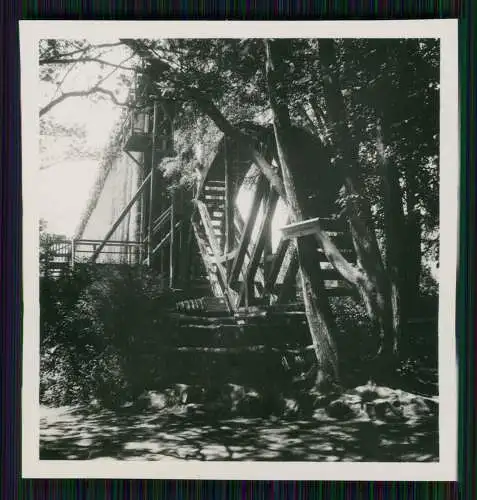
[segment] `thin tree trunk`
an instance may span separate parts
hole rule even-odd
[[[385,253],[385,264],[390,280],[394,335],[393,342],[393,350],[398,351],[398,342],[402,335],[402,330],[404,321],[402,300],[403,294],[403,268],[404,264],[402,253],[402,240],[404,232],[404,217],[402,205],[402,196],[397,169],[389,164],[385,150],[382,128],[380,121],[377,126],[377,149],[382,169],[382,190],[384,213]]]
[[[417,193],[415,174],[408,166],[406,170],[405,179],[405,189],[407,210],[407,214],[405,224],[404,250],[403,259],[405,259],[406,265],[404,272],[403,294],[406,299],[404,305],[407,317],[416,314],[415,306],[418,302],[419,296],[419,287],[421,268],[421,260],[422,256],[421,247],[421,215],[416,207]]]
[[[370,206],[364,196],[364,188],[357,174],[357,149],[347,124],[347,115],[342,94],[338,83],[331,73],[331,68],[336,65],[337,61],[335,53],[334,40],[320,40],[319,47],[319,54],[328,109],[328,115],[331,119],[332,124],[333,142],[339,153],[337,165],[342,168],[345,178],[345,189],[348,200],[347,214],[358,260],[363,272],[363,280],[361,284],[362,296],[369,316],[375,327],[378,334],[378,348],[374,370],[376,376],[384,376],[382,370],[389,366],[394,360],[395,350],[392,303],[390,282],[386,272],[375,234]]]
[[[300,265],[300,275],[306,315],[318,364],[317,368],[316,389],[321,390],[335,386],[338,382],[338,359],[334,340],[336,326],[325,289],[320,266],[316,256],[316,242],[313,237],[297,238],[296,248]],[[292,170],[293,162],[287,138],[287,132],[290,128],[289,112],[286,102],[286,95],[276,75],[276,70],[273,52],[273,42],[265,41],[267,56],[267,64],[266,69],[269,97],[271,106],[274,116],[274,130],[284,186],[287,198],[291,222],[297,222],[303,220],[303,213],[296,193]]]

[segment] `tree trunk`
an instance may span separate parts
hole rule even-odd
[[[402,336],[402,330],[405,320],[403,305],[403,268],[407,263],[403,260],[402,243],[405,228],[402,201],[403,201],[397,168],[390,165],[385,150],[381,121],[379,121],[377,127],[377,149],[382,169],[381,175],[382,179],[382,189],[384,220],[385,246],[385,263],[391,286],[391,299],[394,335],[393,340],[393,350],[397,352],[399,340]]]
[[[334,340],[336,325],[325,290],[320,266],[317,257],[316,241],[313,237],[298,238],[295,243],[300,266],[300,275],[306,315],[317,360],[317,374],[315,382],[317,390],[326,390],[338,385],[338,359]],[[291,222],[298,222],[303,220],[303,214],[295,188],[293,176],[293,160],[287,138],[287,133],[290,129],[290,122],[285,90],[281,86],[277,73],[275,60],[273,42],[265,41],[267,56],[266,70],[269,98],[274,117],[273,123],[279,161],[281,168]]]
[[[406,299],[404,305],[407,317],[414,315],[418,312],[415,306],[418,302],[419,296],[419,287],[421,268],[421,260],[422,256],[421,247],[421,215],[416,207],[417,201],[417,190],[414,164],[411,168],[407,165],[405,176],[405,191],[407,210],[403,245],[404,247],[404,258],[406,263],[403,280],[403,294]]]
[[[345,190],[347,197],[347,215],[359,264],[363,272],[359,288],[369,316],[378,334],[378,346],[374,369],[374,377],[383,377],[395,361],[396,333],[394,329],[391,286],[376,239],[369,202],[364,198],[364,188],[358,175],[357,162],[357,148],[349,130],[343,96],[337,79],[333,77],[331,70],[338,63],[335,53],[334,40],[320,40],[319,47],[319,54],[328,109],[328,115],[331,120],[332,141],[338,152],[337,167],[343,169],[345,180]]]

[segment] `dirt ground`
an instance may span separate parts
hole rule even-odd
[[[117,460],[201,460],[310,461],[420,462],[438,460],[438,420],[436,415],[387,421],[361,414],[348,416],[341,414],[334,418],[324,409],[315,410],[312,416],[266,417],[248,417],[216,414],[202,410],[195,405],[188,404],[159,409],[150,406],[142,409],[132,406],[112,411],[90,406],[63,407],[57,408],[41,407],[40,460],[91,460],[107,458]]]

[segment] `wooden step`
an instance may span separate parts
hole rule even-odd
[[[342,275],[333,268],[327,268],[325,269],[321,269],[321,273],[323,277],[324,280],[338,280],[342,279]]]
[[[210,185],[206,184],[204,187],[204,191],[207,192],[211,192],[215,193],[216,192],[223,193],[225,190],[225,186],[223,185]]]
[[[222,201],[226,198],[225,197],[223,194],[217,193],[207,193],[202,197],[207,201],[216,201],[214,200]]]
[[[355,249],[345,248],[339,248],[339,249],[342,254],[349,262],[354,263],[356,262],[356,254],[354,250]],[[328,260],[326,256],[322,250],[318,248],[318,257],[320,262],[328,262]]]
[[[223,180],[212,179],[207,181],[207,185],[225,185],[225,181]]]
[[[224,200],[206,200],[205,204],[210,212],[211,211],[218,210],[223,211],[225,207]]]

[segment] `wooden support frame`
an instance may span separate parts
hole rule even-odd
[[[258,233],[256,243],[251,253],[248,267],[245,274],[245,279],[242,285],[239,293],[238,306],[242,305],[244,300],[247,301],[245,305],[249,306],[254,297],[254,281],[267,240],[270,238],[270,232],[271,220],[275,211],[279,198],[278,194],[274,189],[270,189],[267,197],[264,201],[264,209],[263,218],[261,222],[261,226]]]
[[[281,304],[285,303],[289,301],[293,298],[293,294],[295,287],[297,279],[297,275],[299,270],[299,261],[296,249],[293,249],[293,251],[290,262],[286,271],[282,286],[279,292],[277,302]]]
[[[118,217],[108,232],[93,254],[91,258],[91,262],[95,262],[100,253],[104,247],[116,230],[125,217],[129,212],[134,204],[152,179],[151,172],[143,182],[124,209],[123,209]]]
[[[155,188],[154,181],[156,150],[156,138],[158,107],[157,101],[155,101],[153,111],[152,141],[151,160],[150,183],[149,202],[149,206],[147,240],[147,260],[149,267],[152,262],[152,256],[153,252],[152,241],[153,217],[153,210],[154,192]]]
[[[175,258],[176,260],[175,250],[176,246],[175,241],[175,197],[173,192],[172,196],[170,210],[170,237],[169,260],[169,286],[171,289],[174,288],[175,280]]]
[[[126,153],[136,164],[138,166],[142,169],[143,168],[143,164],[136,159],[131,153],[130,151],[124,150]]]
[[[75,244],[75,238],[72,238],[71,241],[71,261],[70,265],[73,270],[75,266],[75,249],[76,251]]]
[[[235,241],[235,225],[234,221],[235,207],[235,191],[234,180],[230,178],[233,176],[231,162],[229,162],[229,154],[230,154],[227,142],[228,142],[226,136],[224,139],[224,176],[225,184],[224,217],[225,238],[224,253],[228,254],[232,251]],[[226,263],[227,279],[229,279],[233,263],[231,260]]]
[[[290,240],[282,238],[279,242],[275,255],[271,264],[270,270],[265,282],[265,289],[267,293],[272,293],[274,289],[278,276],[289,247],[290,245]]]
[[[267,179],[261,174],[259,174],[259,179],[257,180],[256,189],[248,219],[245,224],[241,237],[237,255],[233,263],[228,282],[231,287],[235,286],[239,276],[250,241],[252,233],[263,197],[265,196],[268,185]]]
[[[199,214],[209,242],[213,254],[214,262],[217,268],[217,275],[227,306],[230,311],[234,308],[232,306],[235,301],[233,291],[228,287],[226,271],[220,260],[221,252],[220,246],[216,239],[216,238],[208,211],[206,205],[201,200],[196,200],[195,202],[198,208]]]

